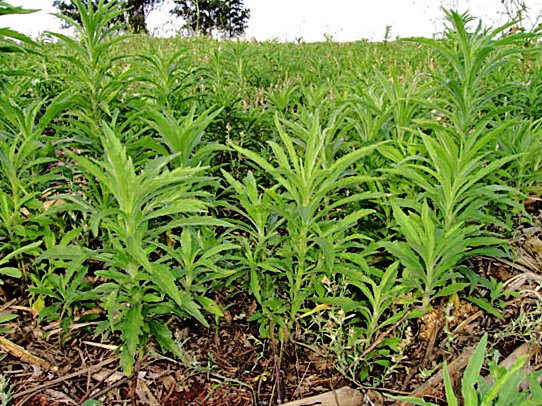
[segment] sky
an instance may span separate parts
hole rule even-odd
[[[502,0],[332,0],[245,0],[244,4],[251,10],[251,16],[246,34],[246,39],[292,41],[302,40],[307,42],[322,41],[329,37],[335,41],[353,41],[363,39],[379,41],[383,39],[386,32],[386,26],[390,27],[389,38],[416,36],[431,36],[442,31],[443,23],[441,5],[463,11],[469,10],[474,16],[481,17],[486,26],[506,22]],[[60,30],[60,21],[50,14],[56,12],[51,0],[7,0],[11,4],[42,10],[37,13],[29,15],[0,17],[0,27],[9,27],[36,37],[40,32]],[[159,10],[154,11],[148,17],[148,26],[154,35],[172,35],[182,25],[182,21],[176,21],[167,13],[171,8],[171,0],[166,0]],[[542,0],[524,0],[531,10],[531,20],[542,11]]]

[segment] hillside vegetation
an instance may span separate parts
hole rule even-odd
[[[75,39],[57,34],[55,43],[7,43],[1,56],[0,131],[0,362],[15,402],[57,402],[60,391],[75,405],[97,399],[107,404],[120,399],[144,402],[143,384],[159,404],[276,404],[346,384],[361,390],[376,404],[394,401],[384,394],[416,396],[438,404],[497,404],[501,405],[540,404],[539,369],[542,247],[540,221],[542,182],[542,67],[536,34],[511,31],[512,24],[488,30],[468,16],[448,11],[448,28],[441,39],[415,39],[386,43],[310,44],[153,38],[121,35],[111,23],[117,12],[111,7],[85,11]],[[115,382],[92,376],[103,369],[115,373],[123,372]],[[510,359],[506,368],[499,362],[519,348],[527,355]]]

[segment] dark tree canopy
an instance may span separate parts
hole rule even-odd
[[[122,16],[120,21],[117,21],[136,33],[142,33],[147,32],[146,21],[146,15],[154,6],[162,2],[164,0],[105,0],[105,4],[116,2],[128,10],[126,14]],[[62,14],[66,15],[79,22],[80,22],[79,14],[75,5],[69,0],[55,0],[54,5]],[[92,4],[95,6],[98,4],[99,0],[92,0]],[[89,0],[80,0],[86,6],[89,2]]]
[[[245,32],[250,14],[249,9],[245,8],[243,4],[243,0],[174,0],[175,6],[171,13],[183,18],[185,22],[185,27],[191,31],[211,36],[216,33],[229,37],[239,36]]]

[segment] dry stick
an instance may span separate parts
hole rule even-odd
[[[406,376],[404,381],[400,388],[401,391],[405,391],[413,377],[418,370],[419,368],[414,365],[413,365]]]
[[[135,406],[136,404],[137,388],[139,376],[139,373],[141,369],[142,363],[142,356],[141,352],[138,351],[138,355],[135,363],[135,367],[133,373],[132,379],[130,383],[131,384],[130,393],[130,397],[132,405]]]
[[[2,312],[7,309],[16,302],[17,299],[14,299],[6,303],[1,307],[0,308],[0,312]]]
[[[87,390],[87,392],[84,397],[80,400],[79,404],[83,404],[86,400],[91,399],[92,394],[96,391],[96,389],[109,379],[112,376],[117,372],[116,369],[113,369],[108,373],[94,385],[90,391]],[[89,372],[88,376],[90,377],[91,373]],[[87,383],[87,387],[88,389],[88,385]],[[98,391],[99,392],[102,390]]]
[[[119,386],[128,381],[128,377],[124,377],[102,389],[92,394],[87,398],[84,400],[89,400],[96,399],[102,396]]]
[[[31,394],[41,390],[58,384],[86,373],[90,373],[96,370],[98,370],[104,366],[109,364],[117,360],[117,358],[111,358],[100,363],[80,370],[64,376],[43,384],[27,390],[19,392],[13,395],[13,398],[16,398]]]
[[[531,269],[529,269],[522,265],[505,259],[503,258],[492,258],[493,260],[497,260],[497,261],[509,266],[523,272],[528,272],[526,273],[532,272]],[[488,257],[483,257],[489,259],[491,259]]]
[[[443,312],[442,305],[440,305],[437,314],[437,318],[434,324],[429,342],[426,349],[425,354],[420,366],[421,369],[425,368],[428,364],[430,355],[434,349],[437,337],[441,327]]]
[[[89,341],[82,341],[82,343],[87,345],[92,346],[99,348],[115,351],[117,350],[119,346],[117,345],[113,345],[97,343]]]
[[[276,389],[277,399],[277,404],[282,404],[282,385],[280,369],[281,365],[282,347],[282,341],[281,344],[280,356],[278,353],[276,340],[274,334],[274,323],[272,319],[269,326],[270,334],[270,339],[273,351],[275,382],[274,389]],[[270,404],[272,400],[272,396],[270,402]]]
[[[306,369],[305,370],[300,380],[299,375],[298,376],[298,383],[292,395],[292,397],[295,397],[299,391],[300,395],[301,393],[301,386],[306,376],[309,371],[309,369],[312,364],[309,360],[309,362]]]
[[[451,377],[454,375],[465,367],[474,351],[475,347],[468,347],[455,359],[448,365],[448,371]],[[440,384],[443,380],[444,373],[442,367],[437,374],[432,377],[422,385],[415,390],[411,395],[417,397],[422,397],[431,389],[435,387]]]
[[[1,336],[0,337],[0,347],[5,349],[9,353],[25,362],[39,367],[46,370],[55,372],[58,371],[58,367],[53,365],[47,361],[31,353],[24,348]]]
[[[363,399],[363,395],[357,390],[346,387],[319,395],[283,404],[283,406],[313,406],[317,405],[322,406],[358,406],[362,405]]]
[[[376,340],[360,355],[360,358],[362,358],[369,354],[375,348],[389,335],[404,321],[408,318],[408,316],[412,313],[414,309],[409,309],[402,317],[389,328],[378,336]]]
[[[281,361],[282,351],[280,351],[280,355],[275,352],[274,356],[275,376],[276,383],[277,397],[277,403],[281,405],[283,398],[282,386],[281,369]]]
[[[74,317],[73,321],[78,322],[83,316],[95,314],[100,314],[104,312],[101,308],[94,308],[85,311],[78,315]],[[54,330],[60,327],[61,325],[61,321],[56,321],[48,325],[43,327],[44,332],[45,331]],[[96,323],[97,325],[97,322],[93,322]],[[74,324],[72,327],[75,326]]]
[[[143,379],[139,380],[138,379],[136,391],[139,398],[142,402],[150,405],[151,406],[160,406],[159,402],[150,390],[144,381]]]
[[[421,369],[425,368],[428,362],[430,354],[433,350],[435,346],[436,340],[440,327],[442,316],[442,306],[439,306],[435,323],[434,322],[430,338],[425,351],[424,357],[420,363],[412,368],[407,375],[401,387],[401,391],[405,391],[409,384],[415,373]]]
[[[452,334],[455,334],[459,332],[464,328],[473,322],[485,313],[481,310],[480,310],[470,316],[464,320],[458,325],[456,326],[452,332]]]
[[[81,323],[73,324],[67,328],[71,331],[90,326],[99,324],[97,323],[99,322],[89,322],[85,323]],[[57,328],[49,332],[48,337],[49,338],[50,338],[54,335],[62,333],[65,330],[62,328]]]
[[[389,328],[385,331],[381,333],[373,343],[361,354],[359,358],[363,358],[379,345],[382,341],[398,327],[414,310],[414,308],[411,308],[396,322]],[[345,373],[349,373],[353,367],[355,363],[351,363],[345,371]]]

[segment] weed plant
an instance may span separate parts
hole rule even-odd
[[[439,297],[473,296],[478,284],[491,290],[491,301],[470,300],[497,316],[503,287],[464,269],[473,255],[507,256],[506,239],[524,196],[539,191],[541,174],[540,71],[535,34],[508,33],[509,24],[493,29],[474,26],[471,15],[446,12],[449,23],[443,38],[390,42],[383,44],[299,44],[220,42],[198,38],[164,40],[127,36],[113,22],[121,10],[102,0],[96,6],[76,0],[82,23],[64,18],[75,29],[76,38],[54,33],[57,44],[38,44],[11,31],[0,30],[3,53],[1,58],[0,125],[0,273],[4,286],[13,288],[18,281],[42,321],[61,320],[66,333],[78,311],[96,307],[99,339],[118,342],[122,369],[128,376],[153,341],[165,352],[182,358],[173,330],[181,318],[208,326],[223,316],[222,306],[213,300],[217,292],[246,291],[259,305],[249,320],[258,324],[261,339],[270,339],[277,351],[311,336],[306,330],[332,319],[324,331],[316,331],[316,341],[335,352],[338,370],[356,381],[364,381],[375,368],[391,368],[400,354],[408,320],[430,310]],[[501,399],[503,391],[528,377],[489,368],[500,388],[478,385],[478,399]],[[479,376],[483,349],[477,351],[466,379],[473,383]],[[0,1],[4,13],[22,11]],[[385,340],[377,339],[389,327],[395,327]],[[447,387],[450,403],[455,395]],[[464,395],[472,394],[468,383]]]

